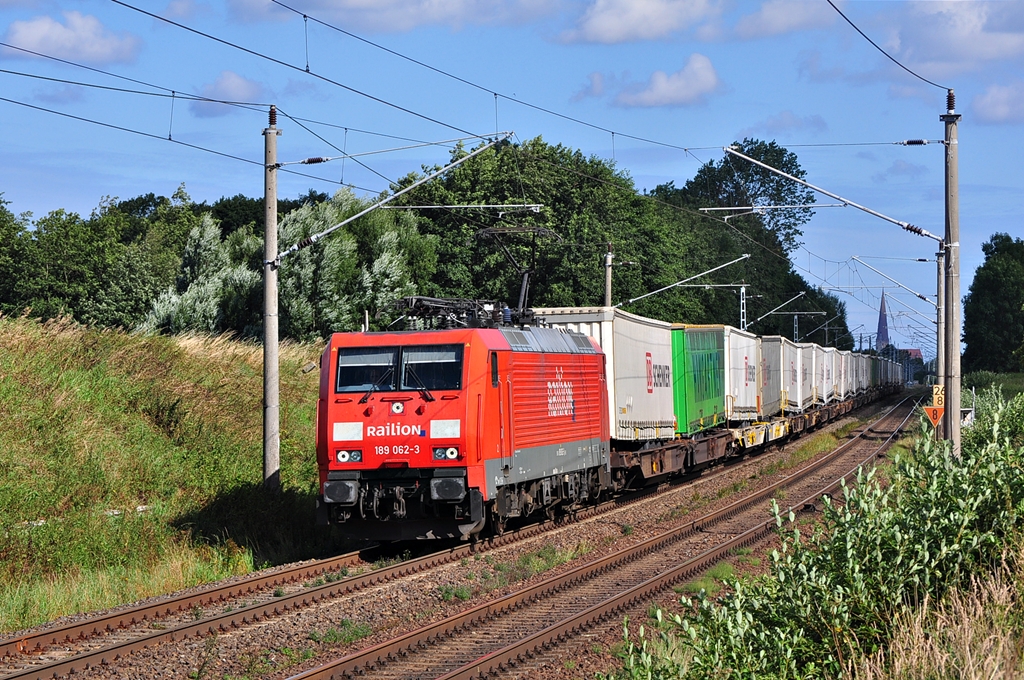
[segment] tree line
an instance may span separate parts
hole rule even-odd
[[[604,257],[610,245],[614,253],[612,296],[617,305],[750,253],[750,258],[694,283],[728,283],[747,286],[747,317],[750,322],[801,292],[806,294],[785,311],[823,311],[830,318],[828,344],[853,349],[843,301],[806,283],[787,260],[812,212],[807,209],[753,212],[724,221],[698,212],[701,207],[811,204],[812,192],[755,166],[732,161],[708,162],[680,187],[671,182],[644,193],[612,162],[537,138],[518,144],[502,143],[395,200],[391,209],[375,210],[282,262],[279,272],[281,337],[311,341],[337,331],[390,328],[399,316],[391,301],[409,295],[490,299],[517,306],[526,276],[528,306],[598,306],[604,303]],[[263,200],[239,195],[210,204],[193,202],[182,186],[169,198],[150,194],[126,200],[104,199],[88,218],[58,209],[37,220],[12,214],[0,200],[0,307],[2,314],[49,318],[66,315],[84,324],[159,332],[232,332],[245,339],[262,334]],[[675,287],[623,307],[630,312],[676,322],[739,324],[739,289],[734,288]],[[343,188],[332,195],[314,191],[279,202],[279,251],[351,216],[375,202]],[[747,139],[737,144],[747,154],[799,177],[804,175],[794,154],[771,142]],[[792,336],[791,316],[768,316],[750,328],[756,333]],[[462,207],[426,210],[414,206],[477,206],[486,204],[542,207],[493,209]],[[397,181],[390,189],[403,188],[434,169],[426,167]],[[824,328],[800,339],[825,344]],[[460,146],[452,151],[453,160],[468,152]]]

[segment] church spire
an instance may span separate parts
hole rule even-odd
[[[880,351],[885,347],[889,345],[885,299],[885,294],[883,289],[882,295],[878,323],[876,339],[876,350]]]

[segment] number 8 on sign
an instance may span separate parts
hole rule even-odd
[[[944,407],[934,406],[928,406],[924,408],[925,413],[928,417],[934,427],[936,427],[944,412]]]

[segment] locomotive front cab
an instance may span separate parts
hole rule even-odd
[[[346,523],[346,534],[388,540],[442,537],[465,537],[483,527],[483,499],[474,463],[478,452],[467,450],[469,404],[474,401],[469,366],[477,353],[486,361],[486,346],[473,353],[473,331],[427,331],[408,333],[371,333],[335,334],[322,356],[321,397],[318,406],[317,449],[322,494],[318,503],[318,523]]]

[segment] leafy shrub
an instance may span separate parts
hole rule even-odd
[[[963,375],[962,384],[963,389],[983,389],[992,386],[996,381],[998,376],[994,372],[982,370]]]
[[[773,507],[783,547],[772,554],[772,576],[747,584],[735,583],[732,592],[717,600],[704,593],[682,601],[693,609],[689,616],[670,615],[668,629],[651,636],[641,627],[638,639],[628,639],[622,676],[628,678],[799,678],[841,675],[845,662],[856,655],[876,651],[887,643],[895,618],[930,598],[940,598],[949,588],[965,586],[972,575],[993,565],[1024,506],[1024,449],[1009,446],[999,427],[1008,410],[996,404],[988,437],[965,443],[961,457],[954,456],[946,444],[933,442],[924,428],[910,456],[895,457],[889,486],[878,482],[873,471],[859,472],[856,487],[843,487],[844,503],[836,506],[826,499],[822,526],[809,537],[802,537],[792,513],[784,517]]]
[[[977,398],[975,422],[972,427],[962,429],[963,447],[974,449],[984,446],[992,437],[997,437],[998,441],[1012,447],[1024,446],[1024,394],[1019,394],[1008,401],[1004,400],[1001,388],[994,386],[980,393]]]

